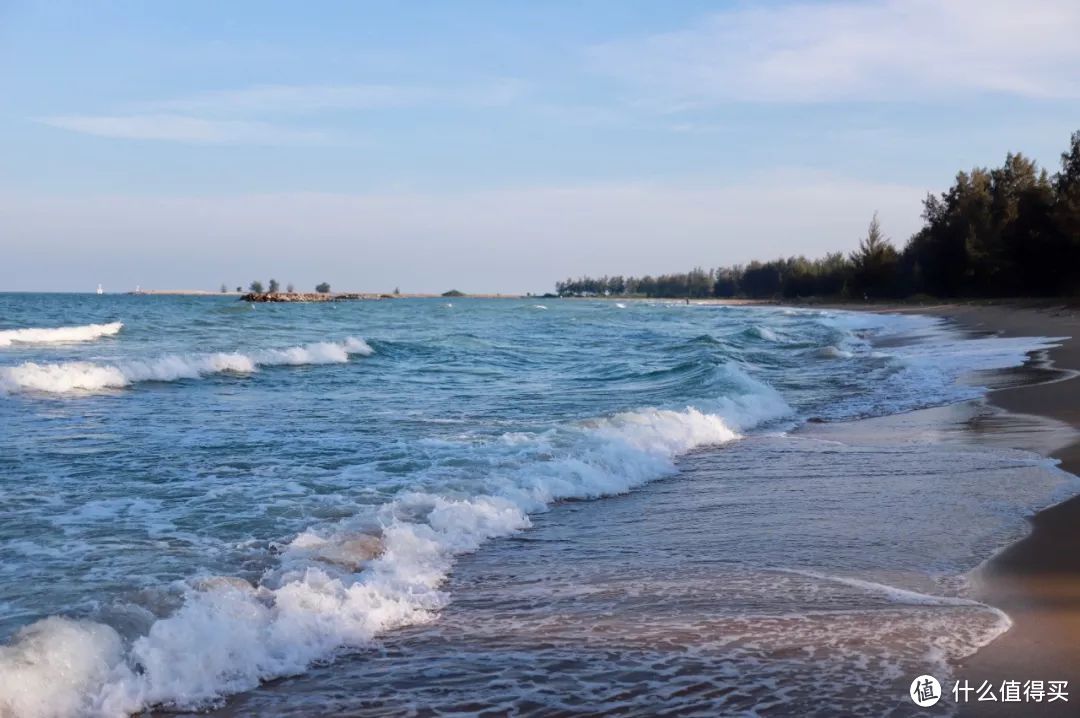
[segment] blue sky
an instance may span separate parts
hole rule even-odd
[[[566,274],[656,272],[853,247],[874,210],[899,244],[917,227],[920,198],[945,187],[957,169],[1000,162],[1007,150],[1021,150],[1053,169],[1071,131],[1080,128],[1080,5],[1071,0],[835,2],[342,2],[0,2],[0,290],[157,287],[214,288],[272,276],[304,287],[324,279],[341,289],[436,291],[454,286],[473,291],[544,291]]]

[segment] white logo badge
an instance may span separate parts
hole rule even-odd
[[[916,678],[911,684],[909,691],[910,696],[913,702],[920,707],[930,707],[938,703],[941,697],[941,686],[937,679],[932,676],[924,674]]]

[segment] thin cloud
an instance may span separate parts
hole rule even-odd
[[[212,91],[179,98],[130,104],[125,111],[103,115],[77,114],[38,118],[37,122],[61,129],[102,137],[217,145],[305,145],[346,144],[344,139],[319,128],[300,128],[289,125],[286,117],[319,115],[340,111],[360,111],[425,107],[464,107],[485,108],[509,105],[524,93],[524,84],[516,80],[501,80],[485,84],[444,88],[380,84],[329,85],[261,85],[237,89]]]
[[[713,15],[685,30],[608,43],[588,50],[590,67],[631,87],[635,99],[659,110],[676,111],[734,101],[807,103],[838,101],[935,100],[962,94],[994,93],[1034,98],[1080,98],[1080,4],[1073,0],[1031,0],[1019,5],[1011,0],[879,0],[872,2],[835,2],[799,3],[768,7],[746,5]]]
[[[177,112],[204,115],[244,116],[270,114],[306,114],[332,111],[394,109],[428,106],[458,106],[491,107],[510,104],[522,94],[525,86],[520,81],[507,79],[484,84],[455,87],[437,87],[385,84],[303,85],[267,84],[242,88],[210,91],[180,98],[144,103],[140,107],[154,111]]]
[[[192,144],[221,145],[312,145],[328,143],[333,139],[324,132],[289,128],[261,122],[233,120],[214,120],[174,114],[144,114],[140,115],[71,115],[40,118],[39,122],[57,128],[84,134],[120,139],[165,141]]]

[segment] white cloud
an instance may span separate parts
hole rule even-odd
[[[667,185],[635,183],[434,193],[338,194],[282,194],[223,197],[48,197],[0,196],[0,233],[5,245],[6,289],[70,289],[101,281],[112,287],[210,287],[284,273],[300,287],[325,279],[341,289],[444,290],[451,286],[477,291],[544,291],[566,275],[584,273],[638,273],[672,271],[798,253],[811,255],[854,248],[874,210],[879,210],[886,232],[901,241],[915,229],[925,188],[873,183],[798,172],[765,175],[736,184]]]
[[[960,93],[998,93],[1035,98],[1079,98],[1080,86],[1080,3],[1075,0],[878,0],[864,2],[830,0],[770,6],[747,4],[712,15],[690,29],[608,43],[589,50],[592,69],[618,78],[638,93],[641,101],[671,111],[732,101],[822,102],[827,101],[896,101],[945,98]]]
[[[58,128],[80,133],[112,138],[168,141],[195,144],[229,145],[240,144],[269,145],[303,145],[324,144],[331,140],[330,136],[320,131],[296,129],[260,122],[236,120],[214,120],[174,114],[139,114],[135,115],[74,115],[40,118],[39,122]]]

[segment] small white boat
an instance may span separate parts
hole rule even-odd
[[[102,284],[99,283],[97,287],[96,294],[100,295],[104,294]]]

